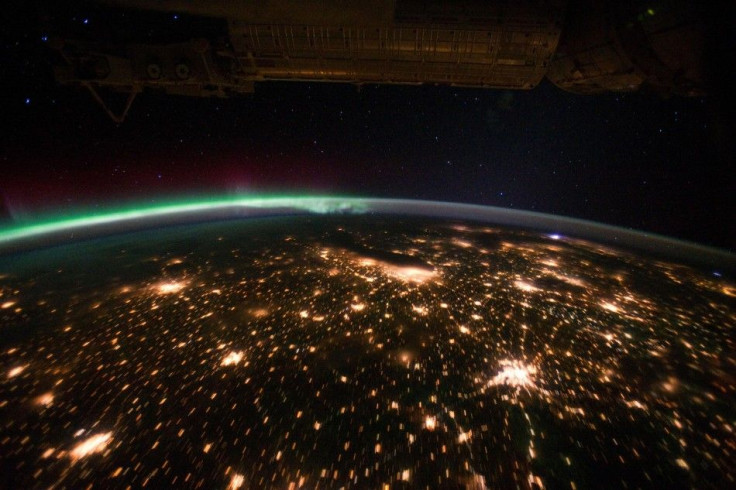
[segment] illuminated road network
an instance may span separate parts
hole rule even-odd
[[[11,488],[373,488],[734,488],[736,484],[736,288],[717,274],[576,239],[459,221],[365,216],[328,216],[228,221],[139,232],[0,257],[0,486]]]

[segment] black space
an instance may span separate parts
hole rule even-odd
[[[427,86],[362,86],[287,82],[258,84],[254,95],[228,99],[197,99],[145,93],[138,97],[125,123],[116,126],[84,90],[56,85],[51,71],[53,55],[44,41],[48,19],[26,8],[4,32],[0,62],[3,69],[1,110],[5,124],[0,149],[0,213],[6,223],[52,209],[103,206],[126,201],[147,202],[195,194],[215,195],[236,192],[302,192],[427,199],[475,203],[565,215],[634,228],[734,250],[736,246],[736,184],[730,114],[723,108],[730,103],[722,94],[703,98],[664,97],[649,93],[584,96],[565,93],[547,82],[528,92]],[[82,31],[110,21],[101,12],[71,14],[63,21]],[[157,33],[179,33],[181,19],[168,14],[157,19]]]

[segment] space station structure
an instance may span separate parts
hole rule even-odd
[[[162,15],[185,19],[189,28],[173,36],[163,29],[158,37],[141,32],[135,35],[112,29],[84,39],[56,31],[49,43],[59,54],[54,76],[61,83],[86,87],[114,120],[122,121],[137,93],[151,89],[174,95],[224,97],[253,92],[257,83],[272,81],[299,81],[362,84],[428,84],[526,90],[536,87],[545,77],[560,89],[581,94],[636,91],[644,88],[666,94],[696,96],[704,94],[702,55],[704,31],[692,1],[643,2],[636,0],[477,0],[455,1],[427,0],[99,0],[91,3],[97,9],[117,10],[160,19]],[[130,95],[123,112],[113,113],[104,102],[105,88]]]

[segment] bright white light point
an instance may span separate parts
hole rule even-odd
[[[488,383],[489,386],[504,385],[527,388],[535,386],[530,376],[536,374],[537,369],[533,366],[524,364],[519,361],[511,360],[503,360],[499,362],[503,369]]]
[[[599,305],[604,309],[615,313],[618,313],[620,310],[618,306],[612,303],[607,302],[603,302]]]
[[[460,326],[459,329],[461,333],[465,334],[469,334],[470,332],[470,330],[465,326]]]
[[[437,422],[436,417],[429,415],[425,417],[424,425],[426,429],[431,431],[435,429],[437,426]]]
[[[244,482],[244,475],[235,473],[232,477],[227,488],[229,490],[236,490],[242,487],[242,486]]]
[[[9,308],[16,304],[16,302],[14,301],[7,301],[1,304],[0,303],[0,308],[5,309]]]
[[[689,466],[685,460],[681,458],[678,458],[676,461],[677,465],[682,468],[685,469],[689,469]]]
[[[549,233],[548,238],[555,240],[558,240],[562,238],[560,234],[550,234]]]
[[[187,283],[183,281],[172,281],[170,282],[166,282],[160,283],[155,286],[156,290],[159,294],[171,294],[179,292],[186,287]]]
[[[105,449],[112,438],[112,433],[110,432],[101,434],[97,434],[90,437],[76,445],[69,453],[71,458],[75,461],[92,454],[101,452]]]
[[[401,476],[401,480],[404,481],[408,482],[410,479],[410,475],[411,473],[409,469],[406,469],[402,471]]]
[[[514,285],[516,288],[526,292],[535,292],[540,290],[536,287],[529,283],[520,280],[516,280],[515,282],[514,280]]]
[[[472,434],[469,432],[462,432],[462,430],[458,436],[458,443],[464,443],[468,441],[471,437]]]
[[[358,304],[353,304],[351,305],[351,309],[355,311],[361,311],[365,309],[365,304],[360,303]]]
[[[27,365],[20,365],[22,366],[17,366],[9,370],[8,374],[7,375],[8,378],[12,378],[18,375],[24,371],[27,367]]]
[[[51,405],[53,403],[54,397],[52,392],[48,392],[39,396],[34,399],[34,402],[36,405],[47,406]]]
[[[244,356],[244,354],[240,351],[234,351],[227,354],[222,360],[221,365],[224,366],[236,365],[240,363]]]

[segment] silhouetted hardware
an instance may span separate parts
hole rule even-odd
[[[582,94],[635,91],[644,87],[660,93],[691,96],[704,94],[702,58],[704,27],[692,1],[643,2],[632,0],[615,2],[548,0],[487,1],[349,0],[253,1],[121,0],[93,2],[94,6],[160,15],[160,11],[202,20],[201,25],[220,26],[203,34],[192,28],[191,38],[174,42],[131,42],[114,39],[53,39],[52,45],[64,61],[55,69],[58,82],[85,86],[115,120],[122,121],[136,94],[145,89],[158,89],[174,95],[221,96],[253,92],[255,82],[281,81],[337,82],[357,84],[434,84],[505,89],[533,89],[545,76],[560,89]],[[105,87],[130,94],[123,114],[115,114],[107,108],[97,89]]]

